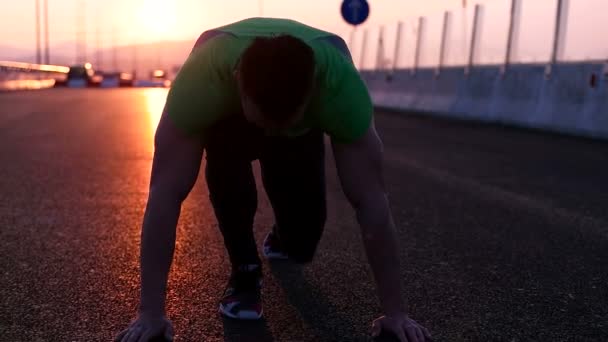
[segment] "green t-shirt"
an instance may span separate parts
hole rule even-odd
[[[256,37],[265,37],[281,34],[288,34],[300,39],[309,45],[314,51],[316,63],[316,90],[302,120],[283,134],[290,136],[297,136],[312,128],[321,130],[337,141],[345,143],[351,142],[362,136],[370,126],[373,110],[369,93],[357,70],[348,56],[325,39],[336,35],[291,20],[264,18],[252,18],[214,29],[222,33],[195,47],[177,75],[169,92],[166,105],[167,114],[174,124],[180,129],[189,134],[205,135],[205,129],[221,119],[242,111],[238,88],[234,76],[234,70],[240,56]]]

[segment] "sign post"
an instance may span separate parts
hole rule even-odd
[[[351,35],[349,48],[353,49],[352,48],[355,39],[354,39],[357,26],[365,22],[369,16],[370,10],[369,3],[365,0],[344,0],[341,6],[341,14],[344,20],[348,23],[354,26]],[[364,42],[361,47],[362,51],[361,52],[363,57],[366,43]],[[362,61],[359,63],[362,65]]]

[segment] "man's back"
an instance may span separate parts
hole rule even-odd
[[[285,135],[294,136],[302,135],[312,128],[319,129],[338,140],[346,142],[355,140],[365,132],[371,121],[371,100],[364,84],[350,58],[343,50],[347,49],[342,39],[334,34],[291,20],[268,18],[252,18],[209,30],[203,33],[173,84],[167,100],[167,110],[174,124],[184,132],[197,135],[204,135],[206,129],[216,122],[240,111],[239,95],[235,79],[233,74],[243,53],[255,38],[288,35],[298,38],[311,47],[315,56],[315,90],[306,113],[301,121],[283,132]],[[343,48],[337,47],[341,43]]]
[[[250,18],[223,26],[210,31],[219,31],[232,34],[238,37],[270,37],[282,34],[287,34],[298,38],[307,43],[319,38],[335,36],[335,34],[318,29],[293,20],[273,18]]]

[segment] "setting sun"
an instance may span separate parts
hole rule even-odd
[[[137,12],[137,21],[141,29],[143,34],[150,34],[154,35],[154,39],[165,39],[172,34],[176,23],[176,15],[175,6],[173,2],[161,0],[143,0]]]

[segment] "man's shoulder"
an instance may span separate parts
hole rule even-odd
[[[217,37],[228,35],[227,33],[213,29],[212,30],[208,30],[203,32],[199,37],[195,43],[193,47],[193,50],[198,48],[206,44],[214,38],[219,38]]]
[[[225,35],[206,32],[201,37],[180,69],[169,91],[167,98],[166,107],[169,115],[175,125],[182,130],[189,133],[199,133],[227,112],[232,111],[238,102],[238,93],[233,74],[234,66],[239,56],[239,44],[227,40]]]
[[[235,22],[219,27],[213,29],[210,31],[218,31],[232,34],[238,37],[267,37],[274,36],[278,34],[286,34],[294,36],[308,42],[321,37],[334,35],[333,33],[317,28],[295,20],[282,18],[250,18]]]

